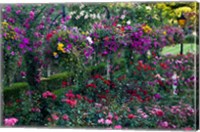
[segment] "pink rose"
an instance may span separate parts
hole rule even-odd
[[[117,125],[113,127],[116,129],[122,129],[122,126],[121,125]]]
[[[4,122],[5,126],[14,126],[18,121],[18,119],[16,118],[8,118],[4,119]]]
[[[104,119],[102,118],[98,120],[99,125],[100,124],[104,124]]]
[[[63,120],[69,120],[69,119],[68,115],[65,114],[62,116]]]
[[[51,115],[53,119],[57,121],[58,119],[59,121],[59,117],[55,114],[53,114]]]
[[[105,122],[105,124],[109,125],[112,124],[112,120],[108,119],[106,119]]]

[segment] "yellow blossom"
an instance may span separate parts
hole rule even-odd
[[[61,52],[66,53],[66,51],[64,49],[64,44],[59,42],[58,45],[57,50],[59,51],[63,51]]]
[[[142,27],[143,31],[146,33],[153,31],[152,30],[152,28],[147,25],[143,26]]]
[[[165,36],[167,34],[165,30],[163,33]]]
[[[8,26],[8,23],[6,22],[2,22],[3,27],[4,26]]]
[[[57,52],[53,52],[53,56],[55,57],[59,54]]]

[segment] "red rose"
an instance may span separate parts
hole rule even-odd
[[[156,115],[159,116],[163,116],[164,114],[165,113],[161,110],[156,110]]]
[[[133,119],[137,117],[136,116],[132,114],[129,114],[128,117],[129,119]]]

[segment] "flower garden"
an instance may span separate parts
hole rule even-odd
[[[2,9],[2,20],[1,24],[3,48],[3,76],[2,87],[3,103],[2,110],[3,112],[2,125],[8,127],[18,127],[22,126],[31,127],[83,128],[120,129],[173,129],[192,130],[196,129],[196,124],[195,119],[197,112],[195,108],[195,82],[197,78],[195,72],[195,59],[199,55],[195,52],[189,51],[177,54],[163,53],[163,48],[173,47],[179,44],[193,43],[195,46],[195,41],[198,36],[195,36],[195,25],[197,15],[196,11],[196,2],[172,2],[168,3],[113,3],[91,4],[51,4],[47,5],[43,4],[27,5],[20,4],[10,5],[5,5]],[[183,15],[187,18],[187,22],[184,28],[177,21],[177,16]]]

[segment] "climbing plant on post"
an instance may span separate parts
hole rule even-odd
[[[25,5],[19,4],[17,5],[6,5],[4,9],[2,14],[3,22],[8,25],[12,25],[13,32],[15,41],[10,45],[11,49],[17,49],[19,55],[24,56],[24,60],[26,65],[26,78],[29,85],[29,89],[28,93],[30,102],[30,108],[38,108],[42,111],[40,117],[36,118],[31,118],[33,119],[29,121],[35,124],[43,124],[42,118],[43,120],[45,114],[43,110],[44,108],[41,104],[42,100],[41,96],[43,89],[40,89],[40,79],[43,67],[45,63],[44,52],[43,54],[42,49],[46,47],[45,40],[46,35],[48,30],[46,29],[52,29],[49,27],[55,27],[59,26],[61,20],[63,25],[66,21],[64,7],[60,8],[60,6],[54,5]],[[58,19],[59,17],[54,18],[58,12],[62,17],[60,21]]]

